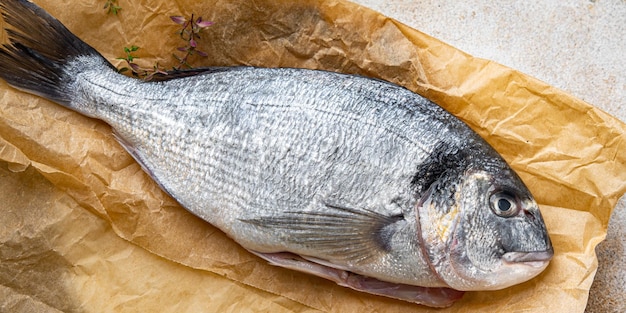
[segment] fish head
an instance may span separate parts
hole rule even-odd
[[[505,164],[478,168],[471,168],[451,177],[443,178],[439,184],[447,188],[434,188],[439,192],[431,192],[421,202],[418,213],[427,217],[420,216],[421,229],[426,251],[436,272],[449,287],[459,290],[497,290],[527,281],[542,272],[547,266],[553,255],[553,248],[537,203],[516,173]]]

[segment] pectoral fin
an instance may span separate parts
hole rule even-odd
[[[388,216],[366,209],[355,209],[337,205],[325,204],[319,211],[288,211],[275,216],[264,216],[259,218],[244,220],[245,222],[276,231],[276,230],[290,233],[286,237],[289,243],[310,248],[320,252],[317,257],[343,260],[350,264],[356,264],[381,253],[387,252],[390,248],[389,243],[399,223],[404,221],[403,215]]]

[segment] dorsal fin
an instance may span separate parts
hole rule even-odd
[[[245,68],[244,66],[236,66],[234,67],[203,67],[188,69],[167,71],[166,74],[157,73],[152,76],[149,80],[154,82],[165,81],[187,77],[199,75],[211,74],[216,73],[237,70]]]

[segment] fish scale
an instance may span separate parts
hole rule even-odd
[[[0,0],[4,19],[13,29],[8,32],[9,42],[0,48],[0,76],[14,87],[48,98],[70,109],[110,124],[119,143],[139,162],[144,170],[186,209],[225,232],[238,243],[269,263],[323,277],[357,290],[436,307],[449,306],[467,291],[500,289],[529,280],[545,269],[554,252],[537,205],[524,183],[494,150],[469,127],[434,103],[398,85],[364,77],[316,70],[255,68],[249,67],[209,68],[170,72],[148,83],[120,75],[107,60],[37,6],[25,0]]]

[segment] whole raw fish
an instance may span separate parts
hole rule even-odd
[[[530,279],[545,269],[554,252],[536,202],[518,176],[488,144],[462,122],[432,102],[404,88],[375,79],[314,70],[240,67],[199,69],[171,73],[160,81],[146,82],[122,76],[99,53],[68,31],[61,23],[30,2],[22,0],[0,0],[10,42],[0,49],[0,76],[15,87],[52,100],[68,108],[110,124],[118,140],[166,192],[188,210],[224,231],[243,247],[274,264],[322,276],[350,288],[432,306],[447,306],[462,296],[463,291],[501,289]]]

